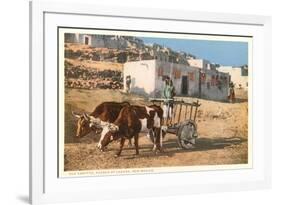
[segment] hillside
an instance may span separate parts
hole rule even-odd
[[[123,64],[121,63],[115,62],[112,60],[118,51],[113,51],[112,49],[100,48],[94,48],[86,45],[78,44],[71,44],[67,43],[65,46],[64,72],[65,78],[65,87],[73,88],[92,89],[96,88],[111,89],[123,89],[123,76],[122,78]],[[96,56],[101,55],[107,56],[107,60],[100,61]]]
[[[68,68],[71,67],[81,67],[85,69],[92,70],[97,70],[101,71],[108,70],[123,71],[123,64],[119,63],[108,62],[102,61],[85,60],[73,59],[67,59],[66,57],[65,61],[65,65],[66,64]]]
[[[129,60],[135,61],[138,60],[139,56],[139,50],[135,48],[130,48],[123,50],[110,48],[90,47],[92,46],[76,43],[65,43],[65,59],[68,60],[72,59],[73,60],[79,60],[78,62],[82,61],[95,62],[100,61],[104,62],[108,62],[120,64],[123,64]],[[150,57],[145,57],[149,59],[153,58],[151,55]]]

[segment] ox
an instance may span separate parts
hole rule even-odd
[[[139,150],[138,143],[139,133],[142,132],[153,133],[153,141],[154,145],[153,149],[156,153],[157,150],[162,151],[162,137],[161,126],[163,119],[163,112],[162,108],[156,105],[149,106],[144,106],[146,107],[138,106],[127,106],[123,107],[119,114],[118,118],[112,123],[108,123],[103,129],[101,136],[101,145],[100,149],[102,150],[112,141],[120,139],[120,147],[118,151],[114,157],[119,157],[122,151],[125,140],[134,138],[135,147],[137,156],[139,154]]]
[[[98,129],[102,129],[102,128],[106,123],[110,123],[114,122],[117,118],[122,108],[126,106],[130,106],[128,102],[120,102],[122,103],[114,102],[103,102],[96,107],[93,112],[88,115],[87,113],[79,114],[72,112],[73,115],[77,118],[78,118],[77,125],[76,133],[76,137],[80,138],[88,134],[92,131],[97,131]],[[100,138],[98,145],[99,149],[101,146],[101,142],[102,138]]]

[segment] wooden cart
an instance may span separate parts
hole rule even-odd
[[[180,148],[184,149],[188,149],[192,148],[195,144],[198,137],[196,120],[198,109],[200,105],[198,100],[193,102],[188,102],[182,99],[181,99],[176,98],[173,102],[173,116],[169,116],[172,118],[171,122],[172,123],[167,126],[163,126],[163,130],[168,133],[174,134],[177,136],[177,140],[180,147]],[[149,101],[162,107],[164,106],[164,99],[160,98],[150,98]]]

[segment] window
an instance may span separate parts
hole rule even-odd
[[[177,79],[181,78],[181,71],[178,69],[174,68],[173,71],[174,78]]]
[[[164,73],[164,69],[161,67],[159,67],[158,70],[158,75],[159,77],[163,76]]]
[[[206,73],[201,73],[200,71],[201,84],[204,84],[206,80]]]
[[[190,81],[194,81],[194,72],[188,72],[188,76]]]

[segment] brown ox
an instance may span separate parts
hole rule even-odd
[[[144,106],[146,107],[138,106],[127,106],[123,108],[120,112],[118,117],[114,123],[108,123],[108,125],[104,126],[101,137],[101,150],[103,150],[108,144],[114,140],[120,139],[120,148],[116,154],[116,157],[121,154],[125,139],[132,139],[134,136],[135,147],[137,156],[139,153],[138,140],[140,132],[146,132],[148,133],[152,131],[154,140],[154,146],[153,150],[156,152],[157,150],[162,151],[162,137],[161,126],[163,118],[163,112],[162,108],[156,105],[152,105],[150,106]]]
[[[88,115],[89,114],[83,113],[84,114],[71,113],[77,118],[78,118],[77,124],[76,137],[80,138],[88,134],[92,131],[97,131],[98,129],[102,129],[102,128],[106,123],[110,123],[114,122],[117,118],[119,114],[119,113],[124,106],[128,106],[130,104],[127,102],[120,102],[122,103],[114,102],[103,102],[96,107],[93,112]],[[99,141],[98,147],[100,147],[100,143]]]

